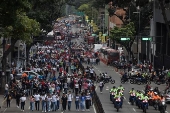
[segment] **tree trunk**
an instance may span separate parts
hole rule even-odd
[[[12,38],[11,39],[11,44],[7,50],[5,50],[5,45],[4,43],[3,47],[5,51],[3,52],[3,56],[1,61],[2,65],[2,71],[3,75],[2,73],[0,77],[1,81],[1,92],[4,92],[4,90],[6,82],[6,76],[9,76],[7,75],[6,74],[6,68],[7,64],[6,66],[7,62],[7,58],[9,54],[12,50],[14,50],[15,43],[18,41]]]
[[[27,45],[26,48],[26,62],[29,62],[29,54],[30,48],[31,48],[33,44],[29,44],[31,45]]]
[[[163,0],[158,0],[160,5],[160,7],[162,11],[163,19],[164,19],[167,31],[167,35],[166,39],[167,37],[166,42],[166,55],[168,51],[168,41],[170,40],[168,40],[170,37],[170,33],[169,22],[167,18],[165,6],[165,4]]]

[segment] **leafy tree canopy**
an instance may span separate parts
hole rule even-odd
[[[88,4],[82,4],[78,9],[78,10],[83,12],[88,16],[90,20],[97,20],[98,14],[98,12],[96,8],[93,8],[91,3],[86,3]],[[92,18],[92,16],[93,16],[93,17]]]
[[[35,19],[40,23],[41,29],[46,30],[47,32],[51,31],[52,27],[52,22],[54,21],[61,16],[61,12],[62,8],[64,5],[64,4],[68,2],[68,0],[49,0],[51,1],[45,0],[30,0],[31,5],[32,3],[32,7],[31,9],[27,14],[29,17]]]
[[[12,0],[14,1],[7,0],[3,0],[0,5],[0,11],[1,17],[0,15],[1,23],[0,22],[2,29],[1,36],[5,37],[3,38],[7,38],[11,37],[13,41],[14,40],[22,40],[28,42],[30,42],[31,41],[30,36],[31,34],[36,35],[38,34],[40,30],[39,29],[39,24],[38,22],[34,20],[29,18],[26,14],[26,13],[24,12],[29,11],[31,4],[26,0]]]

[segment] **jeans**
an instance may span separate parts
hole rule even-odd
[[[85,101],[82,101],[80,102],[81,110],[83,110],[85,109]]]
[[[30,110],[33,111],[34,109],[34,102],[30,102]]]
[[[42,111],[46,111],[46,101],[44,100],[42,100]]]
[[[57,100],[57,111],[59,108],[60,102],[61,101]]]
[[[76,110],[80,109],[79,108],[79,101],[75,101]]]
[[[68,110],[72,109],[71,108],[71,102],[73,101],[68,101]]]
[[[100,86],[100,92],[104,91],[103,90],[103,86]]]
[[[39,110],[39,101],[35,101],[35,104],[36,110],[40,111]]]
[[[52,110],[55,111],[56,111],[57,102],[52,102]]]
[[[24,110],[25,102],[21,102],[21,110]]]
[[[51,109],[51,101],[47,101],[47,111],[50,111]]]

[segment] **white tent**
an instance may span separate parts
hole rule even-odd
[[[47,34],[47,36],[51,36],[54,35],[53,29],[52,31]]]

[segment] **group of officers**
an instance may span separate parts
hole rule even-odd
[[[129,92],[130,96],[129,97],[129,102],[132,102],[132,100],[137,104],[135,105],[139,106],[138,100],[140,100],[141,104],[140,102],[140,105],[141,108],[142,110],[145,105],[148,110],[148,106],[151,105],[152,105],[154,108],[157,100],[160,104],[161,103],[166,101],[164,96],[163,94],[161,95],[156,92],[153,92],[155,91],[151,88],[148,92],[144,93],[138,90],[135,90],[133,87]],[[114,104],[114,107],[116,107],[117,103],[118,100],[120,103],[120,108],[122,108],[123,102],[123,93],[124,89],[122,85],[118,86],[120,87],[115,87],[114,85],[112,89],[110,89],[110,102],[111,100]],[[158,108],[156,109],[160,110],[160,106],[162,105],[158,104]],[[165,111],[166,109],[166,105],[164,105],[165,107]]]

